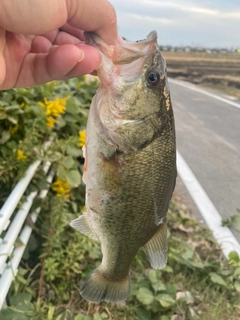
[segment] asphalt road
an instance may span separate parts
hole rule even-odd
[[[240,208],[240,109],[218,100],[174,83],[170,83],[171,94],[175,116],[177,143],[177,148],[181,154],[222,217],[224,219],[237,213],[237,208]],[[232,230],[235,236],[240,243],[240,233]]]

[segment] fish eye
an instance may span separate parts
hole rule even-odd
[[[147,76],[148,83],[154,86],[155,86],[159,83],[160,79],[160,75],[158,71],[153,71],[153,70],[149,72]]]

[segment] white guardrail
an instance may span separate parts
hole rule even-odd
[[[29,216],[34,224],[41,209],[40,207],[31,212],[31,207],[35,197],[44,198],[47,194],[48,190],[43,190],[39,192],[34,192],[30,193],[21,207],[16,213],[13,219],[11,218],[18,204],[41,162],[37,161],[31,165],[26,172],[25,176],[19,181],[0,210],[0,311],[3,306],[8,292],[12,282],[14,279],[18,271],[18,267],[30,237],[32,230],[31,226],[26,221],[27,216]],[[50,167],[52,163],[48,162],[44,165],[43,169],[46,175],[48,183],[52,182],[54,174]],[[21,246],[15,246],[15,243],[18,238],[21,242]],[[3,231],[7,231],[5,232],[3,237]]]

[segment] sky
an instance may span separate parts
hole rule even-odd
[[[152,29],[158,31],[158,39],[159,45],[188,46],[200,46],[212,48],[214,47],[229,48],[240,48],[240,0],[177,0],[173,1],[157,0],[110,0],[116,10],[118,21],[118,27],[120,35],[130,41],[134,41],[144,39]]]

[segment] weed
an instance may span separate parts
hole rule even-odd
[[[19,107],[11,111],[19,124],[19,131],[5,137],[1,151],[0,170],[0,181],[5,183],[6,190],[10,190],[15,180],[15,175],[20,176],[19,172],[24,172],[27,163],[36,160],[51,161],[56,174],[53,186],[44,200],[35,199],[34,207],[41,205],[41,212],[15,280],[8,295],[8,307],[0,312],[0,320],[98,320],[102,319],[127,320],[187,320],[196,319],[211,320],[240,319],[240,262],[237,253],[233,252],[229,255],[229,261],[226,261],[219,246],[214,241],[210,232],[198,223],[191,215],[189,209],[185,207],[176,195],[171,203],[168,214],[168,242],[169,250],[167,267],[160,271],[151,269],[142,249],[135,258],[131,270],[131,290],[128,300],[123,303],[106,303],[96,304],[87,302],[79,295],[79,287],[90,271],[100,264],[102,256],[99,243],[70,228],[69,223],[80,215],[84,205],[84,187],[81,181],[83,161],[82,152],[79,146],[79,132],[85,128],[88,106],[96,85],[87,85],[81,80],[69,80],[69,81],[37,87],[28,90],[18,89],[7,96],[12,105],[16,99]],[[55,126],[50,129],[46,124],[46,115],[36,101],[43,101],[43,97],[48,98],[72,96],[67,100],[66,113],[57,118]],[[33,190],[46,188],[45,178],[40,169],[34,178],[27,193]],[[57,136],[47,151],[42,148],[42,142],[54,132]],[[14,152],[19,149],[27,156],[26,161],[18,161]],[[12,125],[3,114],[4,130],[10,132]],[[23,102],[28,104],[23,117],[19,109]],[[32,137],[29,133],[32,127],[37,128]],[[34,112],[30,109],[31,102],[35,107]],[[6,194],[2,193],[1,201],[4,201]],[[35,123],[36,113],[39,118]]]

